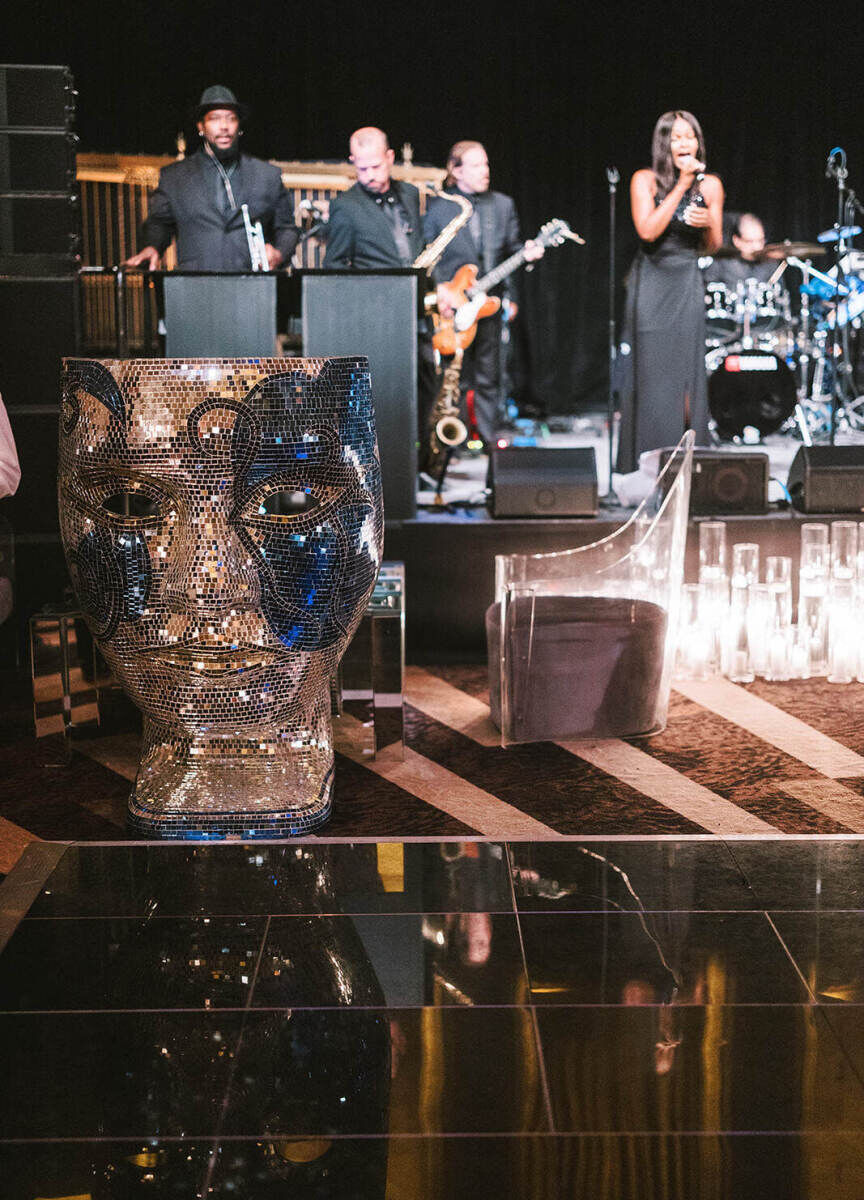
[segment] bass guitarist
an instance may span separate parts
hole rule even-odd
[[[461,266],[474,263],[483,275],[523,246],[516,209],[512,198],[489,189],[490,173],[487,154],[481,142],[463,140],[453,146],[448,157],[445,191],[464,195],[475,208],[469,224],[463,227],[446,248],[434,271],[439,313],[442,317],[451,317],[456,297],[446,286]],[[479,321],[474,342],[466,349],[462,369],[463,396],[469,387],[474,389],[476,426],[483,441],[487,445],[494,439],[499,421],[499,404],[501,312]],[[425,240],[430,243],[453,217],[453,206],[447,200],[437,199],[429,203],[424,222]],[[533,262],[544,254],[544,246],[530,241],[524,243],[526,262]],[[511,320],[517,306],[510,305]]]

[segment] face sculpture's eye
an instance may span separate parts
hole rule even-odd
[[[134,520],[151,520],[161,515],[164,502],[150,494],[139,490],[118,490],[101,501],[101,508],[114,516],[122,518],[130,518]]]
[[[289,521],[299,516],[310,514],[320,507],[320,501],[307,491],[286,488],[266,495],[253,509],[255,516],[274,519],[276,521]]]

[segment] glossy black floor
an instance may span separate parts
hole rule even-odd
[[[658,840],[511,843],[172,845],[33,844],[0,890],[0,1031],[0,1192],[5,1199],[167,1197],[552,1200],[557,1197],[786,1200],[801,1197],[859,1200],[864,1192],[864,843],[860,839]]]

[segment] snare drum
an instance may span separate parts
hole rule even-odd
[[[788,365],[776,354],[756,351],[725,354],[709,376],[708,385],[709,408],[721,438],[742,437],[745,426],[755,427],[763,435],[776,432],[794,412],[797,397],[795,378]]]

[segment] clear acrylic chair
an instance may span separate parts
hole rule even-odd
[[[492,719],[501,730],[502,745],[532,741],[637,736],[656,732],[665,727],[674,659],[674,633],[682,584],[694,437],[688,430],[669,457],[652,490],[625,524],[608,537],[583,547],[545,554],[496,555],[496,601],[487,610],[486,621]]]

